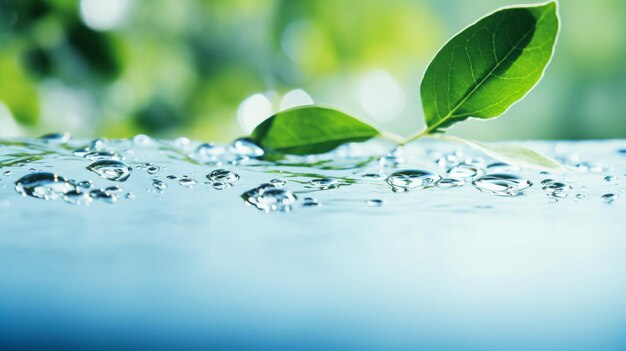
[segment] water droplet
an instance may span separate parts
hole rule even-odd
[[[229,170],[223,169],[217,169],[207,174],[206,178],[214,182],[233,184],[234,183],[240,178],[239,175]]]
[[[309,181],[310,184],[320,189],[324,190],[336,188],[340,185],[342,184],[338,179],[332,178],[316,178]]]
[[[602,179],[604,179],[604,181],[609,182],[614,182],[616,179],[616,177],[612,176],[606,176]]]
[[[92,152],[90,151],[92,150],[87,147],[83,147],[85,148],[80,148],[76,149],[73,151],[73,155],[77,157],[85,157],[88,153]]]
[[[70,133],[66,132],[62,133],[55,133],[45,134],[39,138],[48,143],[54,143],[63,144],[68,142],[71,138],[71,137]]]
[[[575,168],[580,171],[585,172],[600,173],[605,171],[606,170],[604,166],[600,163],[596,162],[583,162],[576,164]]]
[[[133,138],[133,142],[136,144],[141,145],[147,145],[151,143],[152,141],[152,140],[149,136],[142,134],[138,134]]]
[[[94,200],[88,193],[84,192],[79,189],[74,189],[63,194],[63,200],[68,203],[76,205],[89,205]]]
[[[93,184],[90,180],[86,180],[77,183],[77,186],[84,189],[88,189],[92,187],[93,185]]]
[[[108,180],[113,181],[123,182],[127,180],[130,176],[132,168],[123,163],[119,161],[111,160],[101,160],[97,161],[86,167],[89,170]]]
[[[109,203],[114,203],[118,200],[118,196],[117,193],[108,192],[108,191],[101,189],[93,189],[95,190],[90,191],[89,196],[95,200],[101,201]]]
[[[371,207],[380,207],[384,205],[385,201],[381,199],[371,199],[366,201],[366,204]]]
[[[117,186],[111,186],[104,189],[107,193],[112,194],[118,194],[123,192],[123,190],[121,187]]]
[[[174,144],[175,147],[182,150],[186,150],[189,146],[191,142],[190,139],[189,139],[185,137],[180,137],[176,139],[175,139],[173,144]]]
[[[53,173],[41,172],[28,174],[16,181],[15,186],[16,191],[24,196],[29,196],[46,200],[54,200],[60,197],[66,193],[75,189],[75,186],[70,183],[64,178]]]
[[[213,182],[211,185],[214,189],[219,190],[223,190],[232,185],[229,183],[217,182]]]
[[[544,186],[542,188],[547,195],[552,197],[563,198],[567,197],[569,191],[573,189],[573,187],[566,183],[552,180],[548,181],[545,180],[541,182]]]
[[[126,193],[125,197],[130,200],[134,200],[136,196],[135,195],[133,192],[130,192]]]
[[[277,187],[282,187],[286,185],[286,181],[282,179],[273,179],[269,181],[269,183]]]
[[[302,207],[316,207],[320,206],[320,204],[318,200],[314,198],[310,197],[307,197],[303,199]]]
[[[160,167],[152,165],[146,168],[146,172],[149,174],[155,174],[159,172],[160,171]]]
[[[190,178],[181,178],[179,181],[179,185],[189,188],[194,187],[197,183],[198,182],[194,179]]]
[[[471,183],[479,190],[488,192],[500,196],[516,196],[522,194],[524,190],[525,190],[532,186],[532,182],[528,180],[512,174],[496,173],[480,176]]]
[[[166,178],[170,180],[178,179],[177,178],[177,176],[173,175],[168,175]]]
[[[466,180],[470,180],[475,178],[484,174],[484,171],[480,168],[474,165],[463,163],[449,169],[447,172],[449,178],[459,179]]]
[[[154,188],[155,188],[160,191],[164,191],[168,186],[166,183],[161,180],[157,179],[154,179],[152,184]]]
[[[108,142],[106,139],[102,138],[98,138],[93,140],[92,140],[89,147],[94,150],[98,151],[102,151],[108,148],[109,147]]]
[[[620,197],[616,194],[612,193],[608,193],[601,196],[602,201],[606,203],[607,204],[611,204]]]
[[[438,181],[437,181],[436,185],[438,188],[447,189],[464,186],[465,182],[465,181],[461,179],[451,178],[443,178]]]
[[[580,201],[586,198],[586,195],[581,193],[577,194],[576,193],[574,201],[578,202],[579,201]]]
[[[111,151],[93,151],[85,154],[82,156],[85,158],[92,161],[105,160],[116,160],[118,161],[123,159],[123,157],[116,153]]]
[[[487,171],[491,173],[506,173],[516,171],[520,170],[519,169],[519,167],[511,165],[507,163],[501,162],[495,162],[486,166]]]
[[[271,184],[265,183],[256,188],[250,190],[241,195],[246,203],[254,206],[260,210],[267,212],[287,212],[291,210],[297,199],[297,197],[289,190],[282,188],[277,188]]]
[[[617,151],[619,154],[626,155],[626,148],[621,148],[623,149],[620,149]]]
[[[234,154],[238,155],[252,158],[256,158],[260,157],[264,155],[264,150],[256,144],[250,140],[243,138],[241,138],[234,141],[230,144],[230,151]]]
[[[198,146],[195,151],[196,155],[201,159],[212,160],[216,160],[220,156],[225,153],[224,147],[210,143],[203,143]]]
[[[377,179],[382,177],[382,175],[378,173],[367,173],[362,175],[363,178],[373,179]]]
[[[393,172],[386,178],[386,182],[391,185],[393,192],[400,192],[421,189],[433,185],[441,178],[439,175],[428,171],[415,169],[406,169]]]
[[[4,177],[5,176],[8,176],[12,174],[12,171],[11,170],[7,170],[3,172]]]

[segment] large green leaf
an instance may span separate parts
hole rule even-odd
[[[485,119],[495,117],[503,113],[514,103],[526,95],[540,79],[552,55],[559,28],[556,2],[550,2],[535,6],[505,8],[486,16],[459,33],[443,46],[428,67],[421,84],[421,95],[427,128],[427,132],[438,132],[454,123],[473,117]]]
[[[344,143],[364,141],[376,136],[380,133],[374,128],[342,112],[323,107],[307,106],[288,110],[275,114],[256,127],[250,137],[254,141],[264,148],[280,153],[301,155],[322,153],[330,151]]]

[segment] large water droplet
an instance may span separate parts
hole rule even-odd
[[[83,155],[83,157],[87,159],[92,161],[105,160],[116,160],[118,161],[123,159],[123,157],[116,153],[112,151],[92,151]],[[74,151],[75,156],[77,152],[78,151]]]
[[[223,169],[217,169],[206,175],[206,178],[214,182],[224,183],[231,184],[235,183],[240,178],[238,174],[229,170]]]
[[[415,169],[406,169],[393,172],[386,178],[386,182],[391,186],[393,191],[400,192],[421,189],[433,185],[441,178],[439,175],[428,171]]]
[[[481,176],[474,180],[472,183],[475,187],[481,191],[485,191],[500,196],[516,196],[522,194],[524,190],[525,190],[532,186],[532,182],[528,180],[512,174],[495,173]]]
[[[260,157],[264,155],[264,150],[256,144],[250,140],[243,138],[241,138],[236,140],[231,143],[229,148],[232,153],[239,156],[243,156],[252,158],[256,158]]]
[[[132,168],[125,164],[119,161],[111,160],[101,160],[97,161],[86,167],[89,170],[108,180],[113,181],[123,182],[127,180],[130,176]]]
[[[42,172],[27,174],[16,181],[15,186],[16,191],[25,196],[29,196],[46,200],[54,200],[62,196],[66,193],[75,189],[75,186],[62,177],[52,173]]]

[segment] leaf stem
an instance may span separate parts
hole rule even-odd
[[[408,143],[416,140],[430,134],[431,130],[427,128],[424,129],[414,134],[403,140],[398,144],[400,145],[404,145]]]
[[[385,131],[381,131],[380,134],[380,136],[384,139],[386,139],[402,145],[404,138],[401,136],[394,133]]]

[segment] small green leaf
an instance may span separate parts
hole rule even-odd
[[[544,70],[551,58],[559,29],[559,22],[556,3],[551,2],[535,6],[505,8],[484,17],[461,32],[444,45],[427,68],[420,87],[428,133],[439,132],[453,124],[471,117],[484,119],[496,117],[505,112],[509,107],[528,93],[542,77]]]
[[[279,153],[300,155],[324,153],[330,151],[343,144],[350,142],[357,142],[364,141],[379,135],[379,131],[372,127],[342,112],[322,107],[308,106],[282,111],[272,116],[256,127],[249,137],[265,149],[269,149]]]
[[[567,170],[559,163],[555,160],[529,148],[519,145],[496,143],[481,143],[456,137],[445,136],[441,139],[459,142],[466,144],[481,151],[492,158],[505,162],[512,165],[523,167],[558,173],[562,173]]]

